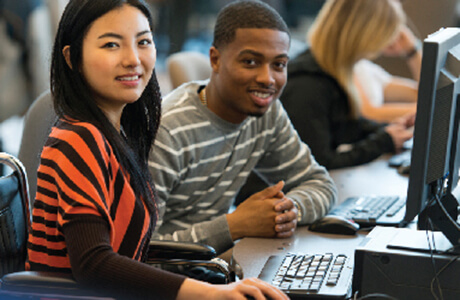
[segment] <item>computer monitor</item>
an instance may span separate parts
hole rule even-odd
[[[458,214],[457,187],[459,177],[460,147],[459,130],[460,108],[459,104],[460,84],[460,28],[444,28],[428,36],[423,43],[423,53],[421,74],[419,84],[417,109],[411,158],[411,163],[404,224],[409,223],[418,215],[418,228],[440,230],[454,246],[460,245],[460,227],[457,221]]]

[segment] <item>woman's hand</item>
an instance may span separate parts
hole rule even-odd
[[[287,300],[289,299],[283,292],[271,285],[257,278],[250,278],[246,279],[226,285],[213,285],[203,282],[188,278],[184,282],[179,290],[177,298],[178,300],[185,299],[202,299],[245,300],[249,298],[257,300],[271,299],[272,300]]]
[[[383,53],[386,56],[405,56],[416,48],[417,39],[412,32],[408,27],[404,25],[401,29],[396,38],[390,45],[386,47]]]

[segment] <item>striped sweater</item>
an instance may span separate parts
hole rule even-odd
[[[301,224],[310,223],[324,215],[336,200],[336,188],[327,171],[314,160],[307,145],[301,142],[280,102],[276,101],[262,117],[249,117],[240,124],[232,124],[220,118],[201,104],[197,91],[206,81],[188,83],[175,90],[164,98],[162,119],[157,137],[149,159],[149,166],[159,194],[159,202],[160,220],[154,238],[200,242],[213,246],[218,252],[222,252],[234,245],[229,230],[225,215],[233,203],[235,196],[245,182],[250,172],[254,170],[269,182],[274,183],[284,179],[287,196],[299,202],[303,217]]]
[[[78,281],[102,288],[121,288],[129,292],[130,287],[141,295],[152,297],[152,293],[169,286],[172,290],[170,297],[164,298],[173,298],[184,278],[154,268],[141,263],[152,232],[151,217],[145,205],[134,193],[129,181],[129,176],[123,170],[107,140],[99,130],[89,123],[60,120],[53,129],[43,149],[38,173],[37,192],[34,204],[32,229],[29,236],[28,255],[31,270],[55,271],[59,272],[72,273]]]

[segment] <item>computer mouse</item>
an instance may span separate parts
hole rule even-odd
[[[405,162],[398,167],[398,173],[402,175],[409,175],[410,173],[411,162],[410,161],[406,161],[408,162]]]
[[[327,233],[338,234],[351,235],[355,235],[360,228],[360,226],[352,220],[336,215],[327,215],[322,218],[316,221],[309,226],[309,230],[315,232]]]

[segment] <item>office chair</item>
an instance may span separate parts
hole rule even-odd
[[[167,69],[173,89],[177,87],[186,82],[194,80],[203,80],[209,78],[211,74],[211,69],[210,62],[208,56],[199,52],[189,51],[181,51],[183,52],[178,52],[171,55],[167,58],[166,63]]]
[[[0,247],[0,276],[12,272],[20,270],[24,270],[24,262],[26,258],[26,252],[25,245],[27,241],[27,228],[31,225],[30,211],[27,188],[27,180],[26,175],[20,162],[12,156],[0,151],[0,163],[13,169],[13,173],[0,177],[0,234],[2,237]]]
[[[44,92],[32,103],[27,112],[24,119],[24,126],[18,155],[18,159],[23,163],[27,173],[30,202],[32,207],[35,198],[37,183],[37,171],[42,150],[53,125],[57,119],[57,117],[54,111],[52,97],[49,90]]]
[[[0,177],[0,278],[0,298],[10,297],[13,299],[20,297],[27,297],[38,294],[43,295],[53,295],[60,294],[77,296],[82,295],[99,296],[95,293],[91,293],[79,287],[77,283],[68,275],[47,273],[45,272],[31,272],[25,271],[25,263],[27,256],[27,242],[29,229],[31,225],[31,213],[28,190],[27,174],[23,165],[16,157],[4,152],[0,152],[0,164],[4,165],[12,169],[12,173],[6,176]]]
[[[39,272],[25,271],[25,267],[27,255],[27,240],[31,223],[31,213],[28,189],[27,172],[18,158],[0,151],[0,164],[10,167],[14,171],[9,175],[0,178],[0,297],[30,297],[38,295],[61,295],[70,296],[74,299],[89,297],[95,298],[104,297],[100,292],[90,291],[80,286],[70,275],[45,272]],[[157,265],[177,267],[173,270],[198,279],[215,283],[228,283],[235,280],[235,276],[226,262],[216,257],[216,252],[212,247],[191,243],[153,240],[150,244],[147,263]],[[195,272],[198,267],[202,272]]]

